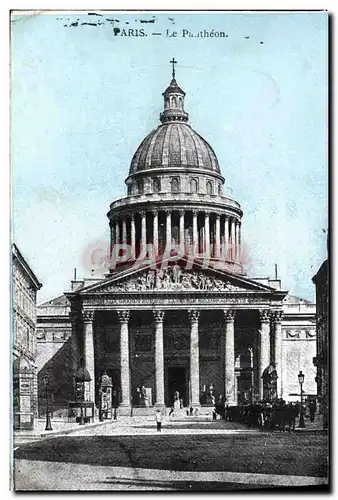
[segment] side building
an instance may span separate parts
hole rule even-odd
[[[42,286],[38,279],[20,252],[17,246],[13,243],[12,248],[12,328],[13,366],[13,406],[14,430],[31,429],[34,427],[34,421],[38,413],[37,395],[38,391],[37,386],[37,373],[38,369],[36,363],[37,344],[36,337],[36,306],[37,292]]]
[[[328,421],[329,387],[329,358],[328,354],[329,342],[328,316],[329,302],[328,266],[328,260],[325,260],[312,280],[316,287],[317,322],[317,356],[312,360],[317,369],[317,389],[318,393],[319,409],[323,416],[323,427],[327,429]]]

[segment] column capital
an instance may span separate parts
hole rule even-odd
[[[165,209],[165,213],[167,217],[172,214],[172,209]]]
[[[130,315],[130,311],[128,310],[120,310],[118,311],[117,312],[118,320],[120,324],[127,323],[128,323]]]
[[[157,323],[162,323],[164,319],[165,313],[165,311],[161,310],[153,310],[153,314],[154,322]]]
[[[134,221],[135,219],[135,214],[133,213],[131,213],[130,216],[131,221]]]
[[[218,213],[215,214],[217,220],[220,220],[221,215]]]
[[[283,319],[284,313],[282,310],[279,310],[271,312],[271,318],[274,323],[281,323]]]
[[[179,211],[178,209],[179,216],[181,217],[185,215],[185,210],[184,209],[180,209]]]
[[[270,320],[271,314],[271,310],[269,309],[260,309],[259,311],[261,322],[269,322]]]
[[[94,320],[95,311],[87,310],[83,310],[82,312],[83,322],[86,323],[92,323]]]
[[[208,211],[204,211],[205,217],[205,218],[209,218],[210,216],[210,212]]]
[[[197,310],[190,310],[188,311],[189,317],[190,322],[198,322],[200,314],[201,313]]]
[[[158,216],[159,210],[157,209],[152,209],[151,212],[154,217],[157,216]]]
[[[199,212],[200,211],[196,209],[192,209],[194,210],[191,210],[191,214],[192,212],[193,217],[197,217],[197,216]]]
[[[236,314],[236,310],[232,309],[228,309],[223,311],[226,323],[227,322],[234,322]]]
[[[146,210],[142,210],[140,211],[139,212],[139,213],[141,217],[145,217],[146,215]]]

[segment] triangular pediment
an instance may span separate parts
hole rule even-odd
[[[125,292],[171,291],[184,292],[198,291],[211,292],[275,292],[275,289],[265,285],[260,284],[250,279],[243,275],[236,274],[210,266],[206,267],[201,263],[196,262],[192,263],[182,258],[179,262],[172,262],[168,261],[155,264],[148,264],[137,266],[132,266],[127,269],[116,271],[110,276],[98,283],[84,288],[79,291],[80,295],[96,293]]]

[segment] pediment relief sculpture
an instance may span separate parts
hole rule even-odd
[[[183,270],[180,266],[176,265],[163,269],[151,269],[143,272],[134,277],[113,284],[104,290],[111,291],[136,291],[159,290],[197,290],[220,291],[238,291],[246,289],[234,285],[229,281],[225,281],[206,274],[201,271],[197,271]]]

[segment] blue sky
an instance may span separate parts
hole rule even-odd
[[[243,210],[243,238],[250,255],[249,276],[273,276],[275,262],[285,288],[304,298],[314,299],[314,287],[310,280],[326,256],[327,200],[327,15],[323,13],[255,13],[123,14],[105,12],[103,17],[62,13],[44,15],[14,16],[12,23],[12,129],[13,233],[15,241],[43,284],[39,297],[40,302],[66,291],[75,266],[79,277],[89,274],[82,260],[87,247],[109,238],[107,212],[112,201],[126,194],[124,183],[133,154],[144,137],[159,124],[158,116],[162,108],[162,93],[170,81],[171,71],[169,60],[174,56],[178,61],[176,79],[186,93],[186,104],[191,126],[211,144],[217,155],[226,183],[225,192],[240,202]],[[195,34],[202,30],[226,32],[227,38],[181,37],[183,28]],[[114,36],[113,27],[144,30],[147,36]],[[165,36],[165,29],[176,30],[179,36],[169,38]],[[101,25],[94,26],[82,25],[89,22]],[[151,32],[161,32],[162,36],[154,36]],[[154,24],[140,22],[154,19]]]

